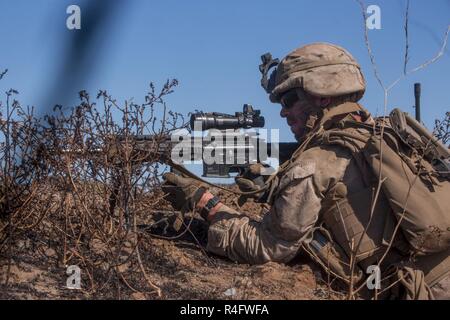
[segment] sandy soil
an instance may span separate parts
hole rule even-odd
[[[38,232],[29,231],[18,239],[14,239],[6,251],[0,253],[0,299],[197,299],[339,299],[343,296],[329,289],[320,270],[306,257],[300,255],[287,265],[272,263],[256,266],[234,263],[228,260],[205,252],[207,225],[198,218],[185,217],[185,223],[190,225],[190,230],[173,240],[164,239],[151,236],[141,238],[139,250],[142,265],[133,258],[116,267],[122,276],[120,281],[112,281],[114,273],[108,272],[112,266],[103,266],[100,258],[97,263],[99,267],[88,274],[81,268],[82,290],[66,288],[67,275],[60,248],[60,243],[52,243],[51,239],[41,238]],[[160,214],[151,217],[161,222],[147,229],[148,223],[140,225],[141,230],[164,237],[173,237],[177,235],[175,217],[167,208],[161,208]],[[257,220],[265,210],[260,204],[246,203],[242,208],[238,208],[233,196],[215,190],[227,204],[241,210]],[[90,244],[90,251],[101,257],[107,252],[102,243],[94,240]],[[125,243],[120,254],[125,257],[133,252],[134,235],[130,235],[129,243]],[[161,289],[161,297],[157,296],[148,283],[148,280]],[[145,269],[146,277],[142,275],[141,265]],[[95,281],[95,290],[92,289]]]

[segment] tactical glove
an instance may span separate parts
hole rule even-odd
[[[241,175],[235,177],[235,181],[241,191],[246,192],[255,192],[248,195],[241,195],[238,200],[238,204],[241,205],[247,201],[247,199],[252,198],[257,202],[265,202],[266,200],[268,188],[264,188],[266,184],[266,181],[270,175],[262,175],[262,170],[267,170],[268,166],[259,163],[250,165],[248,169]],[[262,192],[256,192],[260,190]]]
[[[198,202],[206,191],[206,187],[198,181],[194,179],[177,175],[173,173],[165,173],[163,176],[164,182],[162,186],[163,192],[167,194],[165,199],[169,201],[172,205],[175,210],[179,210],[185,212],[192,211],[195,207]]]

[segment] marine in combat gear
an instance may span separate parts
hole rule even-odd
[[[266,200],[272,206],[260,222],[254,221],[242,213],[228,207],[195,180],[166,173],[164,188],[175,208],[195,207],[209,224],[207,250],[240,263],[261,264],[271,261],[287,263],[303,250],[329,273],[356,288],[365,281],[367,268],[374,265],[380,268],[384,280],[377,298],[420,299],[450,299],[450,275],[449,244],[450,218],[448,193],[450,181],[434,173],[432,166],[414,153],[416,149],[398,144],[389,119],[375,119],[358,102],[365,92],[366,84],[360,66],[349,52],[336,45],[325,43],[313,43],[294,50],[279,63],[270,80],[272,87],[268,89],[270,101],[281,104],[280,116],[285,118],[292,132],[301,145],[289,161],[267,180],[275,191]],[[262,187],[254,182],[262,165],[253,165],[247,173],[235,179],[242,191],[255,191]],[[373,292],[363,286],[362,297],[373,298]],[[411,180],[418,180],[419,191],[406,186]],[[392,177],[387,183],[380,185],[380,179],[391,171]],[[397,165],[406,166],[407,161],[409,165],[404,175]],[[429,207],[420,200],[424,196],[430,198]],[[382,144],[385,150],[381,157],[377,146]],[[399,200],[404,198],[411,199],[407,206]],[[387,138],[380,138],[380,127]]]

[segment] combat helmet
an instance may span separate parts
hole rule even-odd
[[[327,43],[314,43],[299,48],[288,54],[278,65],[276,70],[272,73],[270,81],[267,82],[271,88],[265,88],[270,94],[270,100],[275,103],[279,103],[283,93],[294,88],[301,88],[306,92],[312,95],[322,97],[333,97],[351,94],[356,94],[355,102],[362,98],[366,88],[365,80],[359,65],[351,54],[343,48],[339,46]]]

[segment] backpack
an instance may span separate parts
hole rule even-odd
[[[326,128],[326,122],[332,122],[331,128],[323,132],[319,139],[322,144],[340,145],[350,150],[363,172],[371,172],[371,179],[384,195],[388,201],[397,222],[396,228],[401,230],[411,248],[411,253],[417,255],[427,255],[444,251],[450,247],[450,152],[423,126],[407,114],[395,108],[388,118],[377,118],[374,125],[351,120],[347,117],[337,123],[325,115],[322,122]]]

